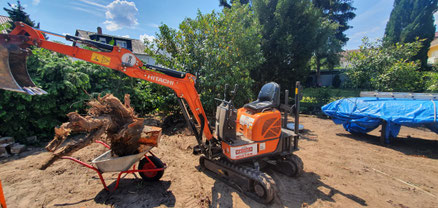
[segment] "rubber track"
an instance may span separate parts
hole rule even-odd
[[[260,184],[264,185],[267,192],[266,195],[269,196],[264,199],[260,198],[251,190],[245,191],[245,188],[240,187],[236,184],[231,182],[233,178],[228,178],[231,180],[221,180],[223,181],[231,186],[244,193],[244,194],[258,202],[266,204],[272,201],[275,195],[277,188],[275,182],[272,177],[265,173],[249,167],[240,165],[236,165],[229,162],[223,159],[221,160],[210,160],[204,157],[204,160],[208,160],[216,164],[227,168],[253,181],[259,182]],[[207,170],[208,170],[202,163],[201,165]],[[210,171],[216,175],[218,175],[212,171]],[[224,177],[218,177],[222,179]]]

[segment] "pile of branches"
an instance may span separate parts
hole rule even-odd
[[[74,152],[88,145],[97,140],[102,140],[106,137],[106,141],[111,143],[111,151],[113,156],[122,156],[136,154],[146,149],[145,145],[150,146],[156,146],[161,132],[160,128],[144,125],[144,118],[138,118],[130,104],[130,98],[128,94],[125,95],[124,103],[110,93],[102,97],[93,100],[88,103],[89,108],[87,111],[87,115],[83,116],[74,111],[67,114],[69,121],[64,123],[59,127],[55,127],[55,137],[46,147],[47,150],[54,153],[52,157],[39,168],[44,170],[55,161],[63,156],[70,155]],[[69,140],[66,144],[62,144],[67,140]]]

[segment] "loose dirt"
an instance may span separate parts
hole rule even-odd
[[[305,138],[300,141],[300,150],[295,153],[303,159],[305,172],[300,178],[289,178],[268,170],[268,172],[275,180],[279,190],[276,198],[272,204],[267,206],[259,204],[221,182],[198,170],[198,157],[191,154],[196,138],[183,133],[169,136],[163,134],[159,146],[151,150],[168,165],[163,177],[159,182],[147,183],[130,175],[121,180],[119,187],[116,192],[108,192],[104,190],[95,172],[70,161],[58,160],[44,171],[38,169],[42,162],[52,155],[41,148],[34,149],[21,155],[0,160],[0,174],[8,207],[182,207],[361,207],[438,207],[438,135],[426,130],[402,127],[399,138],[386,146],[379,146],[379,130],[375,130],[368,135],[352,135],[330,120],[304,116],[301,121],[305,128]],[[99,144],[93,144],[75,152],[72,156],[86,162],[90,162],[94,158],[103,153],[106,149]],[[103,175],[112,189],[115,185],[116,173],[106,173]]]

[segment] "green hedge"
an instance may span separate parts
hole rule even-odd
[[[301,101],[300,112],[306,114],[311,114],[320,115],[322,114],[321,107],[326,104],[334,101],[340,99],[350,97],[358,97],[360,93],[360,90],[338,89],[322,87],[320,88],[303,88],[303,98]]]
[[[32,96],[14,92],[0,90],[0,135],[5,136],[13,136],[19,141],[25,143],[25,137],[36,135],[41,141],[47,141],[53,137],[53,128],[63,122],[67,121],[66,114],[72,111],[77,111],[83,114],[86,107],[86,102],[100,93],[103,95],[107,93],[112,93],[119,98],[123,99],[125,93],[131,94],[131,104],[139,115],[165,110],[175,100],[173,94],[169,90],[157,85],[142,80],[131,78],[120,72],[93,64],[82,61],[74,61],[65,56],[42,49],[33,49],[33,56],[29,56],[27,65],[29,73],[36,84],[46,91],[50,94],[39,96]]]

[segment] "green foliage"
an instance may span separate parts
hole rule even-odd
[[[219,6],[221,6],[227,8],[231,8],[231,7],[235,2],[235,0],[229,0],[231,1],[225,0],[219,0]],[[243,4],[247,4],[251,1],[249,0],[239,0],[240,4],[245,5]]]
[[[333,22],[325,17],[320,17],[320,23],[318,26],[317,35],[315,39],[316,47],[314,54],[312,58],[314,60],[316,72],[316,79],[317,86],[321,86],[320,73],[321,67],[323,63],[328,69],[333,69],[335,64],[339,63],[339,54],[342,50],[342,41],[336,38],[337,31],[339,26],[337,23]]]
[[[31,56],[28,61],[28,69],[36,84],[47,90],[51,94],[40,96],[32,96],[8,91],[0,90],[0,99],[0,120],[2,123],[0,126],[0,134],[13,136],[20,140],[27,136],[37,135],[40,137],[48,137],[53,130],[53,127],[59,124],[63,119],[66,112],[82,109],[84,106],[83,102],[75,103],[75,102],[82,99],[86,99],[86,95],[81,91],[89,88],[89,79],[84,73],[76,73],[74,68],[67,63],[71,62],[65,57],[40,49],[33,50],[34,56]]]
[[[112,38],[109,42],[109,43],[107,44],[112,45],[114,46],[115,44],[115,40]]]
[[[384,47],[381,41],[372,43],[366,38],[364,38],[363,43],[360,47],[359,51],[350,53],[347,57],[351,63],[352,67],[347,71],[348,81],[348,86],[352,88],[386,91],[419,91],[423,89],[423,85],[421,75],[418,71],[420,67],[418,62],[410,61],[418,52],[422,46],[422,40],[418,40],[414,42],[405,44],[399,43]]]
[[[15,21],[19,21],[23,22],[28,25],[33,27],[35,26],[35,22],[31,20],[29,16],[24,10],[25,8],[22,6],[20,1],[18,0],[17,0],[17,4],[13,5],[9,3],[7,3],[10,8],[3,8],[8,14],[8,15],[11,20],[10,24],[12,25],[11,30],[15,28],[15,25],[13,24]],[[39,23],[38,26],[36,27],[39,27]]]
[[[153,56],[159,64],[191,73],[197,75],[197,89],[201,96],[202,102],[207,113],[214,113],[216,105],[214,98],[219,97],[223,92],[225,83],[233,87],[235,83],[239,85],[238,93],[236,96],[235,105],[240,106],[252,99],[253,95],[251,89],[253,82],[249,76],[250,70],[254,69],[264,60],[260,48],[260,38],[258,25],[248,4],[244,6],[237,3],[230,9],[224,9],[222,13],[213,12],[209,14],[201,14],[200,11],[195,19],[185,19],[179,26],[179,30],[172,29],[165,25],[160,26],[160,32],[152,43],[148,43],[147,53]]]
[[[399,60],[395,62],[395,63],[382,73],[378,75],[375,81],[375,88],[380,91],[391,91],[398,92],[405,91],[409,92],[418,91],[422,91],[423,87],[421,72],[418,71],[420,67],[419,63],[411,61],[411,62],[404,60]]]
[[[39,96],[32,96],[15,92],[0,90],[0,135],[4,135],[13,136],[21,142],[25,142],[23,139],[29,136],[36,135],[43,140],[47,140],[53,138],[53,128],[61,123],[66,121],[66,113],[73,111],[77,111],[83,114],[88,100],[99,93],[105,94],[112,93],[120,99],[123,99],[125,93],[131,94],[131,104],[140,115],[153,112],[158,111],[165,101],[150,88],[150,83],[140,80],[131,78],[119,72],[93,64],[81,61],[73,61],[69,58],[63,55],[57,54],[44,49],[37,48],[32,51],[33,55],[29,57],[27,65],[29,73],[36,84],[47,91],[50,94]]]
[[[278,82],[283,89],[293,89],[296,80],[304,80],[308,71],[308,63],[318,45],[314,41],[317,35],[319,22],[321,14],[319,10],[314,8],[310,0],[297,0],[293,1],[285,0],[253,0],[253,7],[256,15],[259,20],[262,27],[262,49],[266,61],[256,70],[252,70],[251,77],[258,82],[256,89],[260,89],[263,84],[272,81]]]
[[[322,14],[317,37],[314,41],[318,41],[318,47],[315,52],[316,66],[318,72],[321,66],[325,66],[330,69],[333,69],[339,62],[339,54],[342,50],[342,48],[349,39],[344,33],[348,29],[352,27],[348,25],[348,21],[353,19],[356,15],[353,11],[357,9],[352,6],[352,0],[315,0],[311,2],[319,9],[320,9]]]
[[[394,7],[391,13],[390,18],[386,26],[384,39],[385,45],[392,45],[399,42],[404,43],[414,42],[418,39],[424,39],[423,46],[411,60],[415,60],[419,59],[421,62],[422,68],[426,68],[427,64],[427,52],[430,46],[430,42],[434,39],[435,29],[433,14],[438,10],[438,0],[396,0],[394,3]]]
[[[354,12],[356,8],[352,6],[353,2],[352,0],[312,0],[313,4],[322,11],[324,17],[328,17],[329,20],[338,24],[339,26],[336,33],[335,37],[344,45],[349,39],[344,33],[344,32],[352,27],[348,25],[348,21],[352,20],[356,15]]]
[[[3,31],[7,31],[11,28],[11,24],[7,22],[7,23],[0,24],[0,33]]]
[[[424,81],[425,79],[425,87],[427,91],[432,92],[438,92],[438,73],[435,69],[434,71],[426,72],[425,73],[423,79]]]
[[[321,108],[325,104],[341,99],[351,97],[358,97],[360,93],[360,90],[342,89],[336,89],[324,87],[318,88],[307,88],[303,89],[303,99],[301,100],[301,104],[300,108],[302,113],[311,114],[322,115]]]

